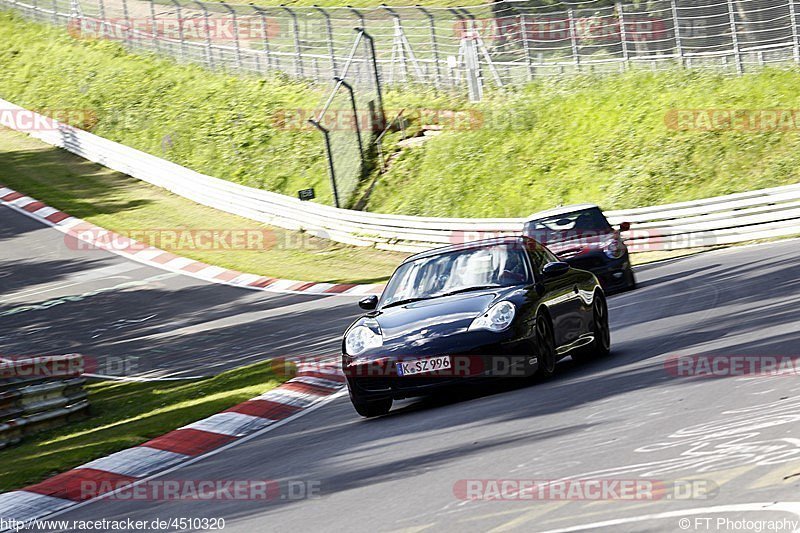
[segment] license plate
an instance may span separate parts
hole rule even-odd
[[[406,376],[451,369],[451,361],[449,356],[439,356],[430,358],[408,361],[403,361],[397,362],[397,374],[400,376]]]

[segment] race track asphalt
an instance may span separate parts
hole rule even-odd
[[[388,416],[369,420],[358,418],[344,395],[285,425],[151,480],[290,480],[318,490],[317,497],[292,499],[287,493],[273,500],[150,501],[98,500],[67,511],[57,520],[120,519],[146,520],[197,517],[226,519],[225,532],[293,531],[733,531],[715,520],[800,520],[800,375],[734,376],[719,378],[676,376],[667,365],[675,356],[799,356],[800,240],[712,252],[644,267],[639,270],[640,289],[609,298],[614,351],[610,357],[580,365],[565,359],[552,380],[532,384],[514,380],[455,392],[434,399],[400,401]],[[353,312],[353,300],[255,293],[175,277],[48,308],[1,316],[2,350],[62,352],[69,347],[121,355],[132,349],[153,369],[176,373],[215,363],[217,369],[280,352],[335,349],[335,339]],[[139,266],[126,271],[117,257],[60,251],[57,241],[61,235],[0,209],[2,313],[16,305],[31,304],[128,280],[150,280],[160,272]],[[573,487],[597,480],[644,481],[667,487],[666,493],[619,500],[570,499],[554,493],[547,499],[512,501],[463,500],[458,491],[468,480],[571,480]],[[694,486],[694,494],[674,490]]]

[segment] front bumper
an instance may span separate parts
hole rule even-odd
[[[529,375],[536,370],[537,362],[534,345],[527,341],[513,341],[483,345],[466,350],[458,350],[458,353],[427,349],[423,353],[383,356],[376,355],[362,359],[343,356],[342,366],[351,395],[361,400],[372,400],[388,398],[400,399],[427,395],[436,390],[448,387],[475,383],[489,378],[522,377]],[[397,362],[419,360],[443,355],[450,355],[451,369],[403,376],[397,374]]]
[[[619,258],[614,259],[607,256],[601,251],[593,251],[566,260],[573,268],[590,271],[597,277],[604,291],[608,293],[620,290],[624,290],[632,287],[632,279],[633,279],[628,251]]]

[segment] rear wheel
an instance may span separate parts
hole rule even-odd
[[[351,401],[357,413],[363,417],[370,418],[385,415],[390,411],[393,401],[391,398],[378,400],[373,400],[369,401],[357,399],[351,395]]]
[[[593,340],[590,344],[573,354],[573,359],[579,362],[583,362],[592,359],[605,356],[610,353],[610,331],[608,319],[608,311],[607,304],[604,297],[599,292],[595,295],[592,307],[592,330]]]
[[[542,378],[548,378],[554,374],[556,363],[556,355],[555,342],[552,325],[550,319],[544,314],[540,314],[536,320],[536,344],[538,363],[538,369],[536,375]]]

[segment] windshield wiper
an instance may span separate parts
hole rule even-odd
[[[461,293],[494,288],[499,288],[503,285],[493,284],[490,285],[481,285],[466,287],[448,292],[444,293],[437,294],[431,297],[443,297],[457,294]]]
[[[390,302],[382,306],[382,308],[386,308],[394,306],[401,305],[418,301],[429,299],[432,297],[430,296],[426,297],[417,297],[398,300]]]

